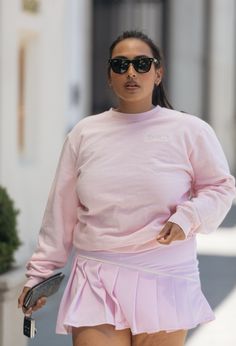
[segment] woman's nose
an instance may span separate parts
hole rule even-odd
[[[136,72],[132,64],[133,63],[130,63],[128,68],[127,73],[129,77],[135,77],[136,76]]]

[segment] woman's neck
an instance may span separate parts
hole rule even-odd
[[[118,106],[116,110],[122,113],[130,113],[128,114],[137,113],[141,113],[149,111],[154,108],[154,105],[152,104],[140,104],[137,102],[129,103],[120,101]]]

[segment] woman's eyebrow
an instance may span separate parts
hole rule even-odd
[[[137,55],[139,56],[135,56],[134,59],[141,58],[149,58],[149,56],[145,55]]]

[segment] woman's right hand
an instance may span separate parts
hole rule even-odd
[[[23,302],[25,297],[27,293],[30,289],[30,287],[27,287],[25,286],[22,291],[18,299],[18,308],[22,308],[23,313],[27,315],[33,314],[31,313],[35,311],[36,311],[41,308],[46,304],[47,299],[44,297],[41,298],[37,300],[36,304],[32,307],[27,310],[23,307]]]

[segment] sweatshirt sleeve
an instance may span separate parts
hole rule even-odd
[[[217,229],[225,217],[230,208],[235,197],[235,178],[230,174],[228,164],[225,155],[212,127],[206,123],[197,137],[191,152],[189,159],[193,169],[194,174],[192,186],[192,194],[191,199],[176,206],[176,212],[167,220],[179,225],[185,233],[186,237],[190,237],[195,233],[209,233]]]
[[[49,195],[40,230],[36,249],[26,267],[27,269],[26,275],[28,279],[26,286],[31,287],[46,278],[53,274],[53,271],[64,266],[67,260],[68,255],[72,247],[73,233],[77,220],[77,212],[78,200],[76,192],[76,172],[75,168],[76,156],[70,142],[68,135],[63,146],[52,185]]]

